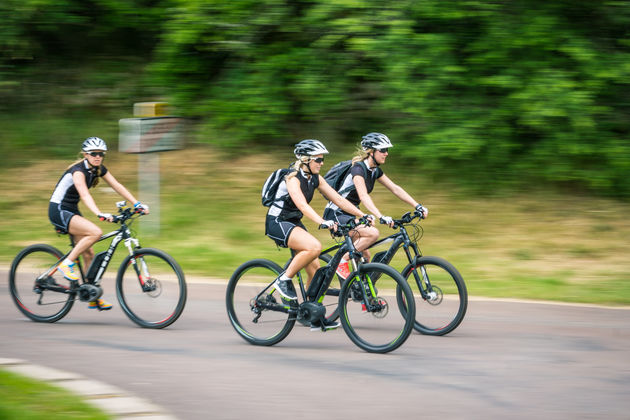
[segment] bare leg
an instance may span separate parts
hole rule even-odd
[[[319,266],[319,262],[318,257],[321,252],[322,247],[320,242],[309,233],[300,227],[296,227],[292,231],[289,237],[288,244],[290,248],[297,252],[286,271],[286,276],[291,277],[295,276],[300,269],[305,268],[308,276],[307,287],[309,286],[315,272]]]
[[[91,246],[102,236],[102,230],[92,222],[80,216],[74,215],[70,221],[68,228],[69,233],[74,236],[75,246],[68,256],[71,261],[75,261],[82,254],[84,258],[84,263],[87,269],[94,256],[94,252]]]
[[[351,232],[351,236],[354,244],[357,251],[362,251],[364,257],[368,262],[370,258],[370,252],[366,249],[378,239],[379,233],[378,229],[372,226],[363,226],[359,227]],[[344,255],[344,259],[348,259],[349,255],[347,253]]]

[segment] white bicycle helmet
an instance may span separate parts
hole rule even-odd
[[[82,151],[87,152],[93,151],[94,150],[98,150],[107,151],[107,146],[105,142],[105,141],[100,138],[96,137],[87,137],[89,138],[85,139],[82,145]]]
[[[322,154],[328,154],[329,152],[321,141],[313,139],[307,139],[301,141],[295,145],[294,153],[297,159],[303,156],[312,156]]]
[[[362,137],[361,145],[364,150],[373,149],[385,149],[393,147],[392,143],[387,136],[381,133],[373,132]]]

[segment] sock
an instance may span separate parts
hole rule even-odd
[[[67,258],[65,260],[64,258],[63,264],[70,266],[70,267],[74,265],[75,263]]]
[[[279,278],[279,281],[289,281],[292,279],[289,277],[285,275],[287,274],[282,274]]]

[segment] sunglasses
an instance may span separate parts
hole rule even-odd
[[[310,159],[313,161],[317,163],[323,163],[324,161],[324,157],[318,157],[320,158],[316,158]]]
[[[89,152],[89,156],[90,155],[94,157],[103,157],[107,154],[104,152]]]
[[[382,153],[388,153],[389,148],[384,148],[380,149],[375,149],[378,151]]]

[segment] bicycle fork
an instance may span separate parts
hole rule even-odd
[[[156,289],[156,285],[151,282],[152,278],[145,260],[143,256],[136,253],[136,250],[140,248],[139,240],[131,237],[124,238],[124,245],[128,250],[131,257],[130,261],[134,268],[143,292],[151,292]]]
[[[359,253],[350,259],[353,269],[356,274],[353,287],[354,293],[360,296],[359,300],[362,302],[362,310],[373,314],[374,315],[382,313],[387,306],[387,302],[383,299],[377,296],[377,292],[374,286],[374,284],[369,273],[365,272],[363,274],[359,273],[359,265],[357,261],[364,257]]]
[[[415,266],[411,268],[417,285],[423,299],[430,304],[435,305],[441,303],[441,294],[436,291],[431,283],[425,265],[417,265],[417,256],[414,260],[410,259],[410,261],[416,261]],[[421,272],[418,275],[418,269]]]

